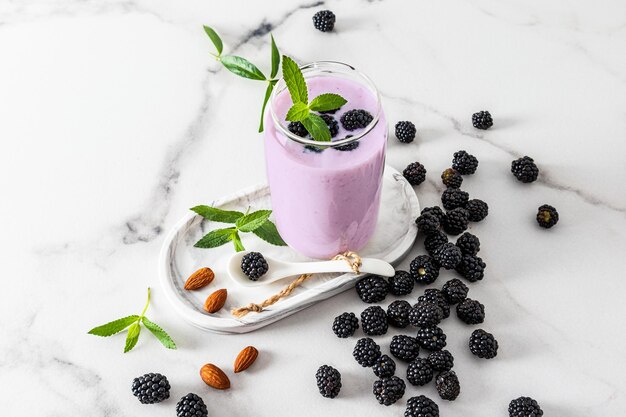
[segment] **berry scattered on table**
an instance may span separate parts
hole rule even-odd
[[[389,305],[387,309],[387,319],[389,324],[395,327],[404,328],[408,326],[409,322],[409,314],[412,308],[409,302],[405,300],[396,300]]]
[[[159,403],[169,398],[170,394],[170,385],[166,377],[159,373],[149,373],[133,379],[132,385],[132,394],[143,404],[150,404]]]
[[[479,252],[480,248],[480,241],[478,237],[468,232],[466,232],[457,238],[456,244],[461,250],[463,254],[471,255],[475,255]]]
[[[257,252],[250,252],[243,256],[241,263],[241,268],[244,274],[249,277],[251,281],[256,281],[268,271],[269,269],[267,262],[261,253]]]
[[[448,239],[447,234],[441,231],[436,232],[431,234],[426,237],[424,241],[424,246],[426,250],[429,254],[433,255],[437,248],[446,243],[448,243]]]
[[[329,129],[332,138],[336,137],[339,131],[339,125],[335,118],[330,115],[325,114],[321,114],[320,116],[325,122]]]
[[[359,327],[358,319],[354,313],[350,312],[345,312],[335,318],[333,324],[332,329],[336,336],[340,338],[346,338],[352,336]]]
[[[394,376],[387,378],[383,378],[374,382],[373,387],[373,392],[380,404],[388,406],[393,404],[404,396],[406,386],[404,381],[400,378],[396,376]]]
[[[366,303],[374,303],[382,301],[385,299],[388,293],[389,287],[388,281],[382,277],[377,275],[371,275],[358,281],[355,286],[357,294],[362,301]]]
[[[177,417],[208,417],[208,413],[207,408],[202,398],[197,395],[193,393],[190,393],[181,398],[181,400],[176,404],[176,409]]]
[[[363,367],[372,367],[376,362],[380,358],[381,354],[380,348],[376,342],[372,339],[368,337],[369,338],[362,338],[358,340],[353,351],[353,356],[358,363]]]
[[[465,207],[469,200],[469,195],[468,193],[457,188],[448,188],[442,193],[441,198],[442,204],[445,209],[449,210],[460,207]]]
[[[399,296],[406,295],[410,294],[413,290],[415,282],[414,278],[407,272],[399,270],[395,272],[394,276],[390,277],[388,282],[389,284],[389,292],[394,295]]]
[[[341,375],[339,371],[333,367],[328,365],[323,365],[317,370],[316,375],[317,386],[321,395],[327,398],[335,398],[339,393],[342,386],[341,379]]]
[[[443,183],[446,187],[451,188],[459,188],[463,182],[463,178],[454,168],[448,168],[442,172],[441,177]]]
[[[346,130],[351,131],[361,128],[367,127],[372,121],[373,117],[368,111],[361,109],[357,109],[353,110],[349,110],[340,117],[340,121],[342,125]]]
[[[442,245],[434,252],[434,258],[441,267],[448,270],[453,269],[460,263],[463,255],[462,256],[461,250],[454,244],[450,242]]]
[[[456,310],[458,318],[462,321],[467,324],[472,325],[483,323],[485,318],[485,314],[484,305],[478,301],[468,298],[463,301],[457,305]]]
[[[433,283],[439,275],[439,265],[433,258],[428,255],[418,255],[410,264],[410,273],[417,283],[423,284],[427,285]]]
[[[478,161],[476,157],[468,153],[464,150],[461,150],[454,153],[452,164],[452,168],[456,170],[459,174],[464,175],[469,175],[474,174],[478,166]]]
[[[520,181],[524,183],[528,183],[533,182],[538,179],[539,170],[533,159],[527,156],[525,156],[516,160],[512,161],[511,166],[511,171],[516,178]]]
[[[448,211],[442,222],[442,226],[444,231],[449,234],[453,235],[457,235],[462,233],[468,228],[469,222],[469,212],[464,208],[459,207]]]
[[[488,111],[480,111],[472,115],[472,123],[475,128],[485,130],[489,128],[493,125],[493,121],[491,116]]]
[[[394,375],[396,369],[396,365],[393,359],[387,355],[383,355],[373,364],[372,369],[375,375],[380,378],[390,377]]]
[[[456,304],[461,302],[466,299],[469,289],[463,282],[456,278],[454,278],[446,282],[442,287],[441,292],[446,301],[450,304]]]
[[[390,351],[393,356],[398,359],[407,362],[414,360],[419,354],[419,346],[415,338],[407,335],[393,335],[390,345]]]
[[[421,163],[417,162],[413,162],[408,165],[403,171],[403,175],[411,185],[418,185],[425,181],[426,175],[426,169]]]
[[[439,409],[437,404],[429,398],[423,395],[420,395],[416,397],[412,397],[407,400],[407,407],[403,417],[439,417]]]
[[[428,359],[434,371],[448,371],[452,369],[454,364],[454,359],[451,353],[447,350],[443,350],[430,353]]]
[[[427,236],[436,232],[440,230],[440,222],[439,218],[435,215],[430,213],[425,213],[416,218],[415,222],[417,226],[419,232]]]
[[[374,336],[377,335],[382,335],[386,333],[388,329],[388,324],[385,310],[379,306],[371,306],[364,310],[361,314],[361,323],[363,331],[366,335]]]
[[[424,290],[424,294],[418,297],[418,303],[428,302],[433,303],[439,306],[442,310],[444,319],[449,317],[450,313],[450,307],[443,294],[440,290],[432,288]]]
[[[508,408],[509,417],[539,417],[543,416],[543,412],[536,400],[532,398],[523,396],[518,398],[511,401]]]
[[[433,378],[434,374],[432,366],[429,360],[424,358],[417,358],[408,364],[407,371],[407,381],[413,385],[418,386],[422,386],[428,384]]]
[[[336,16],[332,11],[328,10],[323,10],[316,12],[312,18],[314,27],[318,30],[324,32],[328,32],[333,30],[336,20]]]
[[[398,140],[403,143],[408,143],[412,142],[415,138],[416,132],[416,127],[412,122],[408,121],[398,121],[395,126],[395,134]]]
[[[557,211],[554,207],[550,205],[544,204],[538,208],[538,213],[537,211],[536,219],[539,225],[544,228],[550,228],[557,224],[559,219],[559,215]]]
[[[416,337],[418,343],[421,348],[431,351],[437,351],[443,349],[446,345],[446,336],[441,328],[434,326],[427,328],[422,328],[418,329]]]
[[[445,371],[436,376],[436,388],[441,398],[445,400],[452,401],[456,399],[460,393],[460,385],[458,377],[454,371]]]
[[[445,216],[445,214],[443,210],[438,206],[433,206],[429,207],[423,208],[420,214],[422,215],[428,213],[435,215],[438,219],[441,222]]]
[[[439,324],[443,319],[443,311],[437,304],[430,302],[418,302],[409,313],[409,320],[410,324],[416,327],[430,327]]]
[[[486,218],[488,214],[488,205],[483,201],[479,199],[472,199],[467,202],[465,206],[469,213],[469,220],[473,222],[479,222]]]
[[[497,355],[498,347],[498,343],[494,336],[482,329],[476,329],[471,335],[469,341],[469,346],[471,353],[480,358],[491,359]]]
[[[462,277],[466,279],[470,282],[475,282],[483,279],[486,266],[485,262],[480,257],[471,255],[463,255],[462,259],[457,265],[455,269]]]

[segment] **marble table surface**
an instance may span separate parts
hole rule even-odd
[[[626,409],[625,261],[626,243],[626,10],[625,2],[488,0],[398,1],[275,1],[271,2],[139,0],[6,0],[0,3],[0,139],[3,287],[0,296],[0,414],[16,416],[173,416],[177,398],[194,391],[206,400],[211,415],[402,416],[407,397],[422,393],[438,401],[442,416],[505,416],[509,400],[524,394],[538,399],[548,417],[618,416]],[[399,170],[416,159],[428,167],[428,181],[416,189],[423,206],[437,204],[442,187],[438,176],[458,149],[465,149],[480,158],[479,172],[465,180],[464,189],[490,203],[490,216],[470,229],[482,239],[481,254],[488,266],[484,281],[471,286],[470,295],[486,304],[487,318],[482,326],[498,336],[501,351],[493,361],[476,360],[465,347],[471,329],[453,318],[443,323],[463,390],[456,402],[439,401],[433,386],[408,389],[404,399],[392,407],[379,406],[370,391],[374,376],[356,364],[350,355],[355,339],[337,339],[329,329],[334,316],[344,311],[360,312],[364,307],[351,290],[261,330],[239,336],[213,335],[188,326],[172,311],[157,283],[156,260],[165,234],[190,208],[264,179],[263,140],[256,132],[262,86],[227,73],[207,54],[212,49],[201,27],[208,23],[220,31],[228,49],[268,68],[270,30],[282,51],[302,61],[333,60],[348,62],[364,71],[379,85],[389,122],[410,119],[418,126],[418,140],[407,146],[390,137],[387,162]],[[145,333],[132,353],[122,354],[123,336],[101,339],[85,334],[91,327],[120,316],[140,312],[148,285],[155,289],[149,316],[168,330],[180,349],[167,351]],[[197,377],[200,366],[209,361],[229,370],[235,355],[245,345],[255,345],[262,353],[249,372],[232,377],[231,391],[212,391]],[[166,373],[172,385],[172,398],[161,405],[143,406],[130,393],[131,378],[152,371]],[[341,369],[345,388],[333,402],[318,395],[314,380],[315,369],[324,362]],[[523,155],[533,156],[541,168],[540,180],[530,186],[519,183],[508,173],[511,160]],[[562,221],[549,231],[538,228],[533,218],[537,207],[545,202],[558,207]],[[311,15],[322,8],[332,8],[339,17],[335,33],[325,34],[312,29]],[[490,109],[496,125],[486,132],[471,127],[471,113]],[[402,268],[423,249],[420,238]],[[444,271],[435,287],[456,275]],[[379,340],[387,350],[390,335]]]

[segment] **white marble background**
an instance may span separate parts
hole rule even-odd
[[[389,120],[412,119],[419,128],[419,140],[407,146],[390,139],[388,163],[399,169],[417,158],[429,169],[429,180],[418,189],[423,206],[438,202],[439,175],[457,149],[466,149],[480,158],[480,170],[463,187],[490,204],[489,219],[471,228],[482,240],[481,254],[488,265],[486,280],[471,287],[470,295],[487,305],[485,328],[497,335],[501,352],[494,361],[475,360],[464,345],[471,330],[452,318],[444,324],[463,389],[455,403],[439,401],[442,416],[505,416],[508,400],[523,394],[538,398],[548,417],[618,416],[626,409],[625,263],[626,237],[626,4],[622,1],[553,1],[503,0],[273,2],[138,0],[5,0],[0,3],[0,172],[3,278],[0,307],[0,414],[15,416],[173,416],[176,399],[191,391],[203,395],[212,416],[341,415],[400,416],[407,397],[423,393],[437,400],[434,388],[410,388],[398,406],[379,407],[370,391],[374,376],[350,358],[355,339],[338,340],[329,329],[334,316],[343,311],[361,311],[364,307],[350,291],[260,331],[239,337],[206,334],[183,323],[170,309],[156,283],[156,259],[164,234],[189,208],[263,179],[262,139],[255,133],[263,86],[225,73],[207,54],[211,47],[200,25],[211,24],[222,33],[227,48],[269,68],[268,32],[272,30],[281,50],[304,62],[323,59],[346,61],[368,73],[381,90]],[[168,329],[181,348],[168,352],[145,333],[133,353],[122,355],[123,335],[105,341],[85,334],[92,326],[141,309],[147,285],[155,287],[150,317]],[[249,344],[257,345],[262,355],[250,371],[232,379],[233,387],[228,393],[208,390],[196,375],[206,361],[228,368],[240,348]],[[150,370],[166,373],[172,385],[172,399],[161,405],[143,406],[129,393],[132,378]],[[344,388],[338,400],[325,400],[317,394],[313,374],[321,363],[336,365],[344,374]],[[540,181],[529,186],[516,182],[508,172],[511,159],[527,154],[535,158],[542,170]],[[539,230],[532,216],[542,202],[557,206],[562,221],[551,231]],[[323,34],[312,29],[311,14],[326,7],[338,14],[336,33]],[[491,110],[496,126],[485,133],[471,128],[470,115],[481,108]],[[454,276],[444,272],[436,285]]]

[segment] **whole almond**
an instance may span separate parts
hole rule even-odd
[[[234,372],[238,373],[245,370],[251,366],[258,357],[258,350],[252,346],[248,346],[241,351],[238,355],[234,363]]]
[[[203,381],[208,385],[215,389],[224,390],[230,388],[230,383],[229,379],[225,373],[218,367],[210,363],[203,366],[200,371],[200,375]]]
[[[214,292],[208,296],[204,304],[204,309],[209,313],[214,313],[220,310],[224,306],[227,296],[227,289],[221,289]]]
[[[212,282],[215,276],[213,271],[209,267],[204,267],[199,269],[190,275],[185,284],[184,287],[185,290],[196,290],[204,287]]]

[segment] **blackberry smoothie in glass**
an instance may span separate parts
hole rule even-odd
[[[270,100],[264,136],[267,171],[273,211],[277,227],[282,237],[289,246],[304,255],[314,258],[329,258],[346,250],[358,251],[366,244],[374,232],[378,217],[388,131],[378,92],[369,79],[348,65],[332,62],[317,62],[301,67],[308,89],[309,98],[325,93],[339,94],[348,101],[339,110],[321,115],[331,130],[332,142],[315,141],[300,125],[285,121],[286,114],[293,103],[283,79],[279,81]],[[355,128],[354,115],[358,118],[362,127]]]

